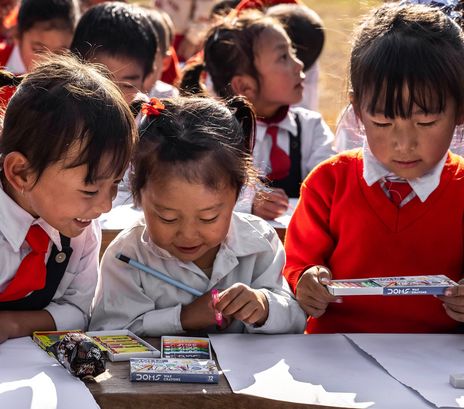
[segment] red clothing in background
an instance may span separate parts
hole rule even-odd
[[[338,155],[324,162],[307,177],[302,186],[301,197],[287,231],[285,244],[287,262],[284,273],[294,291],[301,272],[313,265],[324,265],[331,269],[334,279],[345,279],[409,275],[444,274],[457,282],[462,276],[463,262],[464,174],[464,159],[454,154],[449,154],[441,176],[440,184],[423,204],[417,196],[400,209],[388,199],[378,182],[369,188],[363,177],[363,163],[361,150],[355,150]],[[404,333],[424,332],[433,333],[454,331],[458,323],[447,316],[440,300],[431,296],[345,296],[340,304],[332,303],[320,319],[309,318],[307,332],[313,333],[354,332]]]

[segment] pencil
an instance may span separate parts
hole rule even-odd
[[[131,258],[120,253],[118,253],[115,257],[122,261],[155,277],[165,282],[185,291],[195,296],[199,296],[203,295],[201,292],[191,287],[190,287],[183,283],[170,277],[165,274],[155,270]]]

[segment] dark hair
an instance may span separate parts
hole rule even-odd
[[[323,48],[325,37],[323,24],[321,19],[316,12],[304,5],[296,4],[279,4],[268,9],[266,14],[278,19],[284,26],[289,36],[296,51],[297,58],[303,62],[304,66],[304,71],[306,71],[312,66],[319,56]]]
[[[212,98],[187,97],[163,100],[165,107],[158,116],[144,116],[139,127],[140,140],[135,152],[131,177],[132,190],[135,201],[140,203],[140,192],[145,186],[148,180],[160,181],[173,175],[179,176],[190,182],[201,183],[213,189],[221,187],[225,180],[237,191],[237,197],[243,186],[254,182],[256,174],[252,165],[251,153],[254,145],[255,116],[251,106],[243,97],[235,97],[229,101],[228,106]]]
[[[21,0],[17,21],[17,30],[19,36],[31,29],[36,23],[43,22],[50,22],[50,28],[62,30],[66,30],[73,32],[80,14],[77,0]]]
[[[447,97],[452,97],[458,109],[462,109],[464,101],[464,36],[459,26],[438,9],[419,5],[408,5],[386,4],[373,12],[360,27],[355,38],[350,60],[350,76],[354,106],[357,112],[365,99],[367,110],[372,114],[380,110],[390,119],[398,115],[404,118],[412,116],[413,104],[417,104],[425,112],[441,112],[445,109]],[[408,100],[404,101],[405,86],[409,93]]]
[[[136,133],[133,117],[119,90],[96,66],[82,63],[73,57],[55,55],[37,65],[34,71],[25,75],[8,105],[5,113],[2,133],[0,140],[0,155],[3,156],[15,151],[22,153],[29,161],[31,169],[37,173],[37,181],[48,166],[64,158],[71,147],[81,145],[79,157],[69,167],[87,165],[88,171],[85,182],[92,183],[100,176],[120,175],[128,165]],[[10,85],[15,83],[10,74],[0,71],[1,83],[6,83],[6,78],[11,78]],[[109,166],[103,167],[103,160],[108,160]]]
[[[228,98],[234,95],[231,86],[231,80],[236,75],[248,74],[254,78],[259,85],[259,74],[254,63],[256,52],[255,46],[261,35],[265,29],[280,27],[280,23],[272,17],[266,16],[258,10],[246,10],[234,19],[226,18],[219,24],[211,29],[207,35],[204,47],[204,68],[210,75],[215,93],[222,97]],[[180,87],[184,93],[193,93],[201,88],[200,84],[201,64],[191,64],[184,72]]]
[[[125,57],[136,61],[143,69],[144,77],[151,72],[158,45],[158,42],[151,24],[145,12],[142,8],[120,2],[105,2],[88,9],[81,18],[76,28],[70,49],[86,60],[91,60],[100,53],[115,57]]]
[[[146,9],[147,16],[152,26],[155,31],[158,42],[160,53],[164,56],[169,49],[171,45],[170,36],[170,32],[165,18],[158,10],[154,9]]]
[[[235,8],[239,4],[241,0],[222,0],[218,2],[212,7],[210,14],[210,18],[214,18],[216,16],[224,16],[226,15]]]

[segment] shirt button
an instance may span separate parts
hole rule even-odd
[[[58,253],[55,257],[55,261],[58,263],[63,263],[66,259],[67,256],[66,255],[64,252],[62,252]]]

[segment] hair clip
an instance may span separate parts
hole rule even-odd
[[[159,116],[161,112],[161,111],[165,110],[165,106],[159,99],[155,98],[151,98],[148,103],[143,103],[142,106],[141,112],[148,117],[153,116]]]

